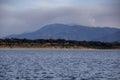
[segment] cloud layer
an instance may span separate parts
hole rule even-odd
[[[0,0],[0,35],[1,37],[6,35],[13,34],[18,34],[26,32],[28,32],[36,30],[40,28],[44,25],[55,23],[74,24],[86,25],[91,26],[98,27],[113,27],[120,28],[120,12],[118,8],[120,7],[120,1],[116,0],[76,0]]]

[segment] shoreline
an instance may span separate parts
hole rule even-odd
[[[50,39],[40,39],[36,40],[22,39],[16,39],[12,38],[14,39],[1,39],[0,42],[0,48],[6,49],[4,48],[13,49],[72,49],[87,50],[97,50],[95,49],[104,50],[108,49],[110,50],[115,49],[113,50],[117,49],[120,49],[120,42],[110,42],[112,43],[108,42],[104,42],[90,41],[78,41],[70,40],[56,39],[58,40]]]
[[[29,48],[23,48],[19,47],[21,48],[17,47],[19,48],[0,48],[0,50],[120,50],[120,49],[100,49],[88,48],[31,48],[33,47]]]
[[[16,49],[17,51],[17,49],[22,50],[26,49],[25,50],[29,49],[27,50],[31,49],[38,50],[44,49],[42,50],[96,50],[98,49],[86,48],[31,48],[33,47],[29,48],[23,48],[20,47],[16,48],[0,48],[0,50],[3,49],[7,49],[5,50],[9,49],[12,50]]]

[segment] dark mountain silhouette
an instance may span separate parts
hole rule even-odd
[[[62,39],[71,40],[75,40],[84,41],[82,40],[91,41],[102,41],[109,42],[120,41],[120,29],[115,28],[111,28],[105,27],[104,28],[98,27],[93,27],[78,25],[73,25],[57,24],[49,24],[51,25],[47,25],[38,30],[34,32],[26,33],[18,35],[12,35],[5,37],[8,38],[18,38],[23,39],[21,38],[34,39]]]

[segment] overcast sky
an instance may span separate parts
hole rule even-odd
[[[56,23],[73,24],[77,24],[90,26],[99,27],[109,27],[120,28],[120,12],[118,8],[120,7],[120,0],[0,0],[0,37],[1,37],[12,34],[21,34],[21,33],[34,31],[44,26],[44,25]]]

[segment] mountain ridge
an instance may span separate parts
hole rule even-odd
[[[33,32],[25,33],[18,35],[13,35],[5,37],[7,38],[20,38],[35,39],[60,39],[73,40],[84,41],[82,40],[91,41],[102,41],[109,42],[120,41],[120,35],[117,36],[116,38],[112,40],[110,37],[111,33],[113,35],[111,36],[116,36],[116,35],[118,31],[118,35],[119,34],[120,30],[120,29],[113,28],[103,27],[104,28],[98,27],[92,27],[80,25],[74,25],[58,24],[50,24],[48,25],[47,25],[41,28],[40,29]],[[105,39],[100,39],[103,38],[107,38],[103,36],[109,36],[109,38],[104,40]]]

